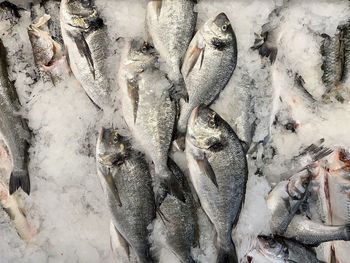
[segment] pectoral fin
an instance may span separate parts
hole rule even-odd
[[[109,172],[104,175],[104,177],[105,179],[108,187],[112,193],[115,198],[117,202],[117,205],[121,207],[122,205],[119,194],[118,189],[114,181],[114,179],[111,173]]]
[[[117,250],[118,243],[121,246],[125,253],[128,259],[130,260],[130,245],[117,229],[114,225],[112,221],[110,224],[110,242],[112,250],[112,251]]]
[[[162,7],[162,0],[155,0],[157,1],[153,1],[153,3],[155,7],[157,15],[157,18],[159,18]]]
[[[215,173],[210,164],[206,156],[204,155],[205,156],[201,159],[198,159],[196,160],[199,167],[199,168],[204,175],[208,177],[217,188],[218,188],[217,180],[216,177]]]
[[[73,36],[73,38],[77,46],[79,52],[81,56],[85,58],[87,62],[90,69],[90,71],[94,79],[95,79],[95,74],[94,63],[92,58],[91,51],[89,47],[83,34],[80,34],[76,36]]]
[[[184,61],[185,62],[183,63],[188,65],[187,69],[188,68],[187,72],[183,72],[184,76],[187,77],[193,69],[200,57],[200,69],[202,66],[204,58],[205,46],[206,45],[200,46],[198,42],[193,46],[190,46],[188,52]]]
[[[128,95],[130,99],[132,104],[133,112],[134,123],[136,122],[137,116],[138,107],[139,101],[139,88],[137,84],[131,81],[128,81],[127,86],[128,91]]]

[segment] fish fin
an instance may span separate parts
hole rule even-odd
[[[89,47],[83,34],[81,34],[77,36],[73,36],[73,38],[77,46],[79,52],[82,57],[85,57],[90,69],[90,71],[94,79],[95,79],[95,74],[94,63],[92,57],[91,51]]]
[[[119,207],[123,206],[122,205],[119,194],[118,189],[114,181],[113,175],[112,175],[110,171],[108,171],[108,172],[104,174],[104,179],[105,179],[108,186],[108,187],[112,193],[116,200]]]
[[[22,188],[23,191],[29,195],[30,193],[30,181],[29,174],[26,172],[22,171],[18,172],[15,171],[11,173],[9,185],[9,192],[11,196],[18,188]]]
[[[156,0],[158,1],[154,1],[155,9],[156,9],[157,19],[159,19],[162,7],[162,0]]]
[[[204,57],[205,45],[202,46],[204,47],[200,47],[198,41],[197,42],[195,45],[189,47],[184,60],[184,64],[188,64],[188,68],[187,72],[182,72],[185,77],[186,77],[190,74],[197,62],[200,56],[201,56],[201,60],[200,68],[201,68],[203,63]]]
[[[218,188],[218,186],[216,178],[215,173],[208,160],[206,156],[204,154],[203,158],[200,158],[196,159],[197,165],[198,163],[199,168],[203,173],[205,175],[211,180],[214,185]]]
[[[127,256],[128,260],[130,260],[130,246],[126,239],[124,238],[112,222],[111,221],[110,230],[110,244],[112,251],[116,250],[114,245],[113,244],[113,235],[115,239],[118,239],[119,243]]]
[[[235,245],[232,243],[230,248],[228,248],[228,249],[224,247],[219,243],[218,244],[218,240],[216,238],[215,246],[217,249],[217,258],[216,263],[239,263],[236,251]]]
[[[174,152],[179,151],[184,151],[185,149],[185,136],[183,135],[178,136],[175,140],[174,140],[172,145],[173,145]]]
[[[139,88],[137,84],[135,84],[135,82],[127,80],[129,81],[127,83],[128,95],[132,103],[133,113],[134,123],[136,123],[137,115],[139,100]]]
[[[278,50],[276,46],[268,41],[265,41],[261,46],[259,49],[259,54],[263,57],[268,57],[272,65],[275,61],[277,56]]]

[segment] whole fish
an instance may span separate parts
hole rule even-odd
[[[61,80],[63,75],[69,73],[69,68],[62,50],[60,44],[52,39],[48,32],[43,29],[43,26],[50,20],[50,16],[45,14],[44,16],[39,19],[37,23],[30,25],[28,29],[28,34],[32,47],[33,51],[34,59],[38,67],[44,72],[46,72],[50,75],[53,82],[56,83]]]
[[[194,12],[194,7],[196,3],[196,0],[180,0],[176,1],[170,0],[149,0],[147,7],[147,12],[146,16],[147,30],[153,42],[153,44],[158,51],[161,57],[171,69],[169,76],[175,83],[179,84],[182,80],[182,76],[180,71],[183,59],[189,44],[194,34],[197,18],[197,13]]]
[[[304,262],[311,263],[322,263],[318,260],[314,251],[309,248],[291,240],[285,239],[278,237],[258,236],[257,241],[257,245],[256,250],[262,257],[267,259],[266,262],[279,263],[277,262],[300,263]],[[248,255],[248,262],[253,263],[260,263],[262,260],[254,260],[259,257]]]
[[[180,134],[185,133],[189,116],[194,108],[200,105],[210,105],[215,99],[226,85],[230,79],[236,66],[237,60],[237,48],[236,37],[228,17],[223,12],[206,22],[195,35],[190,44],[187,50],[182,68],[182,73],[185,82],[188,95],[188,103],[183,103],[177,129]]]
[[[160,241],[161,245],[176,255],[177,258],[183,263],[195,263],[191,256],[191,248],[196,245],[197,223],[196,211],[190,187],[185,176],[173,161],[169,157],[169,167],[175,177],[174,181],[178,183],[180,188],[183,189],[185,201],[180,200],[172,195],[166,195],[159,207],[161,214],[157,218],[154,228],[160,230],[160,232],[165,234],[165,242]]]
[[[340,226],[336,226],[326,225],[309,219],[301,215],[295,215],[291,221],[285,233],[284,232],[284,237],[293,239],[303,244],[317,246],[322,243],[330,241],[339,240],[350,241],[350,225]]]
[[[117,232],[123,240],[124,248],[129,257],[132,250],[135,254],[138,263],[153,262],[150,252],[149,233],[148,227],[152,222],[155,217],[155,207],[151,176],[148,168],[148,164],[141,153],[133,149],[128,139],[120,134],[117,130],[102,128],[99,134],[96,147],[97,171],[104,191],[107,199],[108,206],[112,216],[112,220]]]
[[[80,83],[92,101],[101,109],[111,101],[111,92],[107,75],[106,61],[107,57],[107,35],[105,26],[96,9],[93,5],[91,0],[82,1],[80,0],[62,0],[60,10],[60,15],[62,34],[63,39],[69,55],[69,64],[74,75]]]
[[[26,121],[20,116],[19,112],[21,107],[15,87],[8,77],[7,64],[7,52],[1,40],[0,41],[0,121],[0,134],[1,140],[3,140],[12,159],[13,167],[9,183],[9,193],[12,194],[19,188],[20,188],[29,195],[30,191],[30,182],[28,170],[28,164],[29,158],[28,153],[30,134]]]
[[[171,181],[173,176],[167,165],[169,149],[172,141],[173,133],[177,112],[177,104],[173,97],[174,86],[167,78],[164,72],[159,69],[157,65],[158,58],[153,47],[138,38],[127,42],[121,62],[118,79],[122,94],[122,101],[123,115],[126,122],[134,137],[143,150],[153,162],[155,166],[155,171],[158,183],[168,182],[168,190],[170,191],[182,200],[183,198],[182,194],[172,187]]]
[[[234,244],[232,240],[231,233],[237,222],[244,199],[248,174],[248,170],[246,156],[240,141],[232,129],[219,115],[209,108],[201,106],[194,109],[190,118],[186,138],[186,155],[189,168],[191,181],[199,198],[202,207],[214,226],[217,234],[215,244],[218,251],[217,263],[230,262],[238,262]]]

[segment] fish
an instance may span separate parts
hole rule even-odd
[[[170,192],[174,195],[183,200],[183,193],[177,191],[171,182],[173,176],[167,165],[169,151],[173,136],[175,123],[177,116],[177,102],[173,95],[174,89],[174,85],[158,67],[158,55],[153,47],[149,43],[145,42],[141,39],[133,39],[128,41],[123,52],[118,78],[121,91],[123,115],[127,125],[136,141],[144,152],[154,163],[157,184],[162,184],[166,183]],[[161,199],[162,193],[157,194],[157,199]]]
[[[311,180],[312,175],[309,169],[304,169],[297,173],[290,178],[290,180],[286,180],[282,181],[276,185],[268,195],[266,199],[267,206],[271,213],[271,217],[270,226],[272,233],[279,235],[283,235],[287,229],[291,221],[295,215],[298,211],[300,206],[307,196],[308,191],[307,190],[309,184]]]
[[[111,213],[113,224],[120,240],[120,244],[124,244],[124,249],[130,260],[132,251],[138,263],[154,262],[150,253],[149,230],[148,228],[152,223],[155,217],[155,203],[151,175],[146,161],[143,154],[133,148],[129,138],[120,134],[119,130],[108,128],[101,128],[98,137],[96,147],[96,163],[98,175],[107,200],[108,207]]]
[[[199,199],[200,204],[216,230],[216,236],[215,245],[218,252],[216,263],[231,262],[238,262],[234,243],[231,236],[232,230],[236,225],[239,217],[240,211],[244,201],[248,174],[247,162],[245,152],[241,143],[231,127],[215,112],[209,108],[204,106],[199,106],[193,110],[190,118],[186,136],[186,148],[185,152],[190,173],[190,178]]]
[[[340,84],[343,72],[344,56],[344,51],[343,34],[342,30],[338,27],[335,36],[330,36],[326,34],[322,34],[321,37],[323,38],[321,46],[322,63],[321,68],[323,70],[322,81],[326,87],[326,91],[323,97],[327,97],[331,93],[332,93],[337,89]]]
[[[36,63],[40,70],[49,74],[51,78],[54,83],[58,83],[63,78],[62,76],[69,73],[69,67],[67,63],[66,58],[63,53],[61,46],[58,42],[54,41],[48,32],[43,29],[44,25],[52,18],[46,14],[38,19],[37,23],[30,25],[28,29],[28,35],[32,46],[35,63]]]
[[[44,8],[46,14],[50,15],[51,19],[48,22],[48,29],[50,33],[50,34],[55,41],[61,45],[63,45],[63,41],[61,32],[60,19],[60,0],[55,1],[43,0],[41,4]]]
[[[107,74],[107,58],[108,54],[107,41],[107,35],[106,28],[103,21],[100,17],[97,10],[90,0],[81,1],[79,0],[62,0],[60,8],[60,15],[62,35],[65,45],[67,51],[69,64],[74,75],[84,89],[88,96],[97,107],[102,109],[110,104],[111,100],[111,90]]]
[[[311,220],[307,218],[302,215],[295,215],[288,226],[286,232],[282,235],[287,238],[293,239],[303,244],[314,246],[317,246],[324,242],[339,240],[350,241],[350,225],[333,226],[324,224],[316,221]]]
[[[316,253],[310,248],[294,241],[286,239],[280,237],[264,236],[258,236],[256,249],[259,254],[265,258],[271,260],[267,262],[272,262],[276,263],[278,262],[299,263],[303,262],[312,263],[322,263],[317,258]],[[260,260],[255,261],[254,256],[250,256],[250,261],[247,262],[256,263],[260,263]]]
[[[175,83],[182,84],[183,80],[181,73],[181,66],[187,49],[194,34],[197,20],[197,14],[194,9],[197,0],[180,0],[176,1],[170,0],[150,0],[147,5],[147,12],[146,17],[147,31],[154,46],[159,52],[160,56],[170,68],[169,78]],[[164,32],[168,32],[165,35]]]
[[[159,208],[161,215],[157,216],[154,229],[158,229],[160,232],[165,234],[165,242],[160,241],[161,246],[164,247],[170,251],[183,263],[195,263],[191,255],[191,248],[197,245],[198,229],[196,211],[193,198],[189,184],[185,176],[176,164],[170,157],[167,164],[175,177],[174,181],[179,185],[178,187],[182,188],[184,193],[184,201],[181,200],[172,195],[165,196],[160,205]],[[163,190],[167,192],[167,189]]]
[[[221,13],[215,17],[208,20],[197,32],[191,42],[186,52],[183,64],[181,71],[184,79],[188,95],[188,102],[183,103],[177,126],[177,131],[180,135],[186,133],[188,119],[193,109],[202,104],[208,106],[216,99],[222,89],[224,89],[231,77],[235,69],[237,62],[237,43],[235,34],[231,24],[226,14]]]
[[[0,116],[0,138],[4,143],[8,152],[11,157],[13,166],[9,182],[9,192],[11,195],[20,188],[29,195],[30,193],[30,181],[28,169],[29,155],[28,151],[30,142],[30,132],[27,124],[20,114],[21,106],[15,87],[9,78],[8,74],[7,53],[5,48],[1,39],[0,40]]]

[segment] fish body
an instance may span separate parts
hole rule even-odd
[[[183,263],[195,263],[191,256],[191,249],[194,245],[196,240],[195,241],[197,226],[197,220],[195,207],[190,187],[185,176],[173,161],[169,158],[169,167],[180,187],[183,189],[185,200],[183,201],[172,195],[167,195],[159,206],[162,216],[158,216],[155,225],[155,229],[160,229],[161,232],[165,234],[165,241],[161,244],[170,251]]]
[[[45,14],[44,16],[39,19],[37,23],[30,25],[28,29],[28,34],[32,47],[33,51],[34,59],[38,67],[43,71],[49,73],[54,83],[56,83],[61,80],[64,73],[68,74],[69,70],[69,67],[67,63],[66,58],[63,54],[63,52],[59,43],[53,40],[49,33],[43,29],[43,26],[50,20],[50,16]]]
[[[199,107],[194,109],[190,118],[186,138],[186,155],[189,168],[191,181],[199,198],[201,206],[214,226],[217,234],[217,238],[215,244],[218,250],[218,255],[217,262],[237,262],[237,257],[231,235],[233,229],[237,222],[244,199],[248,172],[246,157],[242,146],[238,138],[232,129],[220,116],[210,109],[206,107]]]
[[[229,20],[225,14],[221,13],[214,18],[209,20],[201,27],[192,40],[186,52],[183,65],[181,70],[185,82],[188,95],[188,102],[183,104],[177,127],[178,132],[184,134],[186,130],[188,119],[193,109],[202,104],[207,106],[212,103],[226,85],[230,79],[236,66],[237,60],[237,46],[235,34]]]
[[[304,262],[311,263],[321,263],[317,258],[315,252],[311,249],[301,244],[288,239],[268,237],[269,236],[258,236],[257,241],[257,246],[255,249],[266,261],[263,262],[267,262],[275,263],[282,262],[288,262],[290,263],[295,262],[300,263]],[[258,259],[258,256],[248,255],[249,260],[251,260],[247,262],[254,263],[260,263],[262,260],[255,260],[255,258]]]
[[[9,190],[10,194],[14,193],[18,188],[22,188],[22,190],[28,194],[30,193],[30,182],[28,168],[29,157],[28,153],[30,134],[27,124],[23,118],[19,115],[20,107],[20,102],[15,87],[8,77],[6,57],[6,51],[1,39],[0,42],[0,121],[0,130],[1,140],[3,140],[11,157],[13,165],[13,169],[11,175],[9,185]]]
[[[50,34],[55,41],[61,45],[63,44],[62,33],[61,35],[60,16],[60,1],[44,1],[42,4],[46,13],[50,15],[51,19],[48,22],[48,27]]]
[[[342,26],[342,30],[344,53],[343,51],[344,59],[344,67],[343,69],[342,82],[348,90],[350,87],[350,22],[348,22]]]
[[[147,30],[152,40],[153,44],[158,51],[161,57],[171,69],[169,76],[176,83],[180,83],[182,79],[181,73],[180,71],[183,59],[188,46],[194,34],[197,18],[197,13],[194,12],[195,0],[152,0],[148,2],[146,18]]]
[[[155,207],[151,176],[148,167],[148,165],[142,154],[132,148],[129,141],[116,130],[110,129],[101,129],[96,147],[97,169],[100,180],[107,199],[108,206],[112,216],[112,221],[118,234],[122,237],[124,248],[129,257],[131,252],[134,252],[138,263],[153,262],[150,252],[149,233],[148,227],[152,222],[155,217]]]
[[[119,84],[122,91],[123,115],[126,122],[134,137],[142,149],[153,162],[155,166],[155,171],[157,178],[168,179],[172,177],[167,165],[169,148],[170,149],[177,112],[177,105],[172,96],[173,89],[173,85],[167,78],[165,74],[157,66],[157,55],[152,47],[140,40],[132,40],[127,44],[124,56],[121,63],[119,74]]]
[[[89,97],[101,110],[111,102],[111,92],[107,75],[106,61],[107,57],[107,34],[105,26],[96,9],[92,4],[92,0],[84,1],[73,0],[75,1],[62,0],[60,11],[60,15],[62,35],[69,57],[69,64],[74,75],[86,92]]]

